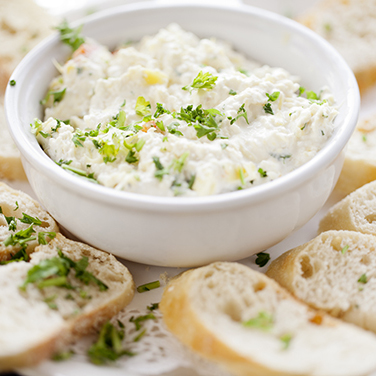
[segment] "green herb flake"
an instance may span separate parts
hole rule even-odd
[[[145,143],[145,139],[139,139],[135,145],[135,148],[137,152],[140,152],[142,149]]]
[[[358,280],[359,283],[366,284],[368,281],[366,274],[362,274]]]
[[[318,95],[314,92],[313,91],[309,91],[306,93],[307,99],[312,100],[318,100],[320,99]]]
[[[52,295],[54,296],[46,297],[44,300],[44,302],[48,305],[50,309],[57,310],[58,308],[57,304],[55,302],[56,297],[57,299],[57,295]]]
[[[141,285],[137,287],[137,291],[140,293],[146,292],[160,287],[160,281],[158,280],[142,285]]]
[[[16,81],[12,79],[11,81],[10,79],[9,85],[11,86],[15,86],[16,85]]]
[[[273,92],[270,96],[270,94],[266,93],[267,98],[268,96],[268,101],[274,102],[275,101],[279,98],[280,93],[279,91],[275,91],[277,92]]]
[[[292,338],[293,338],[291,334],[288,333],[283,335],[280,338],[281,342],[282,340],[283,346],[283,350],[287,350],[289,348]]]
[[[158,121],[157,120],[156,125],[161,131],[165,131],[165,127],[162,121]]]
[[[0,214],[4,214],[3,215],[8,225],[8,230],[11,231],[15,231],[17,227],[16,218],[12,216],[5,216],[1,207],[0,205]]]
[[[160,116],[166,113],[166,114],[170,114],[171,112],[169,110],[165,109],[161,103],[157,103],[156,106],[156,110],[153,116],[157,119]]]
[[[66,92],[66,88],[65,88],[59,91],[48,91],[44,99],[40,101],[41,106],[42,105],[46,105],[46,104],[52,94],[53,98],[53,102],[54,104],[61,101],[64,97]]]
[[[247,70],[240,68],[239,67],[238,71],[243,74],[247,76],[249,76],[249,72]]]
[[[192,84],[190,85],[185,86],[181,89],[185,90],[189,90],[190,87],[196,89],[204,89],[209,90],[213,89],[218,78],[218,77],[214,76],[210,73],[209,72],[203,73],[201,70],[195,79],[194,79]]]
[[[164,175],[169,174],[169,170],[164,168],[159,159],[159,157],[154,156],[153,159],[154,165],[155,163],[156,170],[154,174],[154,175],[157,179],[162,180]]]
[[[342,249],[341,252],[343,255],[346,254],[349,248],[349,245],[345,245]]]
[[[153,303],[149,306],[147,306],[147,308],[150,312],[151,311],[159,309],[159,303]]]
[[[262,178],[264,178],[268,176],[266,171],[264,171],[261,167],[260,169],[259,167],[258,172]]]
[[[261,252],[256,254],[257,257],[255,262],[259,267],[263,267],[269,262],[270,258],[270,254],[266,252]]]
[[[248,327],[259,329],[265,331],[266,331],[270,330],[273,326],[273,319],[272,315],[262,311],[260,312],[259,312],[258,316],[249,320],[245,322],[243,322],[243,326]]]
[[[174,169],[178,171],[179,172],[181,172],[184,166],[186,160],[189,155],[189,152],[186,152],[182,154],[182,155],[179,159],[175,159],[173,163]]]
[[[269,114],[274,115],[274,113],[272,109],[271,104],[269,101],[268,103],[266,103],[263,107],[263,108],[265,112],[265,113]]]
[[[135,109],[137,115],[141,116],[145,116],[150,114],[150,112],[151,106],[149,101],[146,101],[144,97],[140,96],[137,99]]]
[[[193,174],[188,182],[188,188],[192,190],[193,188],[194,183],[196,178],[196,176],[197,175]]]
[[[130,149],[126,157],[125,161],[130,164],[132,164],[138,162],[138,158],[135,155],[135,151],[131,150]]]
[[[19,206],[18,201],[15,201],[16,208],[15,206],[14,211],[15,211],[19,209]]]
[[[331,24],[330,23],[326,23],[323,25],[326,32],[330,33],[333,29]]]
[[[67,21],[65,19],[60,25],[55,28],[60,32],[60,40],[71,47],[73,51],[76,51],[84,42],[85,44],[85,40],[81,35],[82,25],[74,29],[70,28]]]
[[[54,354],[51,359],[54,361],[58,362],[67,360],[71,358],[76,353],[72,350],[67,350],[69,351],[64,351]]]
[[[27,224],[32,224],[38,226],[42,225],[42,221],[38,218],[37,217],[33,217],[25,213],[22,213],[23,217],[18,220],[21,222]]]
[[[83,135],[76,133],[75,133],[72,138],[72,142],[74,143],[75,147],[83,147],[83,144],[80,142],[84,142],[86,139],[87,138]]]
[[[133,356],[134,354],[124,349],[122,345],[122,340],[124,337],[124,333],[123,329],[117,330],[110,322],[106,322],[103,326],[99,334],[98,340],[89,348],[88,353],[89,358],[92,363],[98,365],[102,365],[111,362],[115,361],[121,357],[125,355],[129,356]]]
[[[149,314],[141,316],[139,316],[136,318],[134,318],[134,316],[131,317],[129,321],[135,324],[135,328],[137,331],[141,329],[141,322],[152,319],[153,320],[157,319],[156,318],[153,313],[149,313]]]
[[[31,241],[36,240],[36,236],[32,236],[35,232],[32,225],[26,229],[22,230],[19,231],[13,234],[9,235],[9,237],[4,240],[3,244],[6,246],[20,246],[22,250],[27,248],[27,243]]]
[[[235,90],[230,89],[229,94],[230,95],[234,95],[232,96],[237,95],[237,92],[233,91]]]
[[[226,143],[221,143],[221,147],[223,150],[227,148],[228,146],[228,144]]]
[[[363,142],[367,142],[367,135],[365,134],[362,135],[362,140]]]
[[[299,97],[304,93],[306,89],[304,87],[300,86],[299,89],[298,97],[299,95]]]
[[[240,168],[239,169],[239,177],[242,185],[245,185],[245,182],[243,169],[242,167]]]
[[[21,248],[21,250],[12,255],[10,259],[5,261],[0,261],[0,265],[4,265],[9,263],[23,261],[28,262],[30,258],[25,248]]]
[[[40,231],[42,232],[38,232],[38,244],[45,245],[49,244],[48,243],[47,239],[46,241],[46,236],[51,240],[55,238],[56,237],[56,233],[54,232],[46,232]]]

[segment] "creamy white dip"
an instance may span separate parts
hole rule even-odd
[[[151,36],[144,37],[139,43],[125,46],[112,53],[106,48],[88,39],[60,69],[61,75],[52,82],[46,103],[45,122],[36,121],[33,128],[39,142],[50,157],[64,168],[108,187],[137,193],[164,196],[196,196],[218,194],[251,187],[279,178],[307,162],[322,148],[334,129],[333,121],[337,113],[332,96],[327,90],[322,90],[316,100],[312,92],[300,94],[298,79],[281,68],[272,68],[251,62],[224,43],[215,39],[201,39],[173,24]]]

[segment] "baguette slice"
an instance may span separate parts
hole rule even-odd
[[[30,263],[22,262],[15,262],[0,267],[0,371],[34,365],[59,351],[69,342],[100,327],[104,322],[116,314],[130,302],[134,294],[134,283],[131,275],[125,266],[116,260],[113,256],[84,244],[69,240],[58,234],[55,239],[47,245],[39,246],[31,256]],[[59,249],[72,260],[77,262],[84,257],[88,257],[88,265],[86,270],[108,286],[108,290],[100,291],[99,286],[90,280],[88,286],[75,277],[75,272],[71,270],[67,280],[75,289],[53,286],[38,288],[35,283],[27,284],[25,292],[20,289],[27,277],[29,269],[45,260],[57,257]]]
[[[273,280],[243,265],[235,263],[218,262],[211,265],[186,272],[170,282],[165,289],[160,305],[165,324],[181,341],[203,356],[217,362],[235,375],[247,376],[286,375],[344,376],[355,375],[366,375],[376,368],[376,338],[373,334],[315,311],[296,300]]]
[[[376,30],[373,25],[376,21],[376,4],[374,0],[328,0],[320,2],[298,20],[326,39],[337,49],[347,62],[355,74],[360,90],[362,94],[376,82]]]
[[[0,205],[3,215],[0,214],[0,261],[5,261],[10,259],[12,255],[15,255],[21,248],[20,244],[10,245],[4,245],[4,241],[13,235],[20,231],[25,230],[32,225],[34,232],[32,236],[36,238],[27,242],[26,252],[31,253],[38,244],[38,234],[41,232],[58,232],[59,229],[56,223],[50,215],[42,209],[40,205],[27,194],[17,190],[14,190],[4,183],[0,182]],[[23,219],[23,213],[40,220],[42,225],[38,225],[27,223],[22,223],[19,219]],[[9,230],[9,226],[5,217],[15,217],[15,219],[17,226],[15,230]]]
[[[357,231],[366,234],[376,235],[376,181],[375,181],[365,185],[344,198],[332,207],[322,219],[319,225],[319,233],[330,230],[344,230]]]
[[[337,183],[335,189],[345,196],[366,184],[372,181],[376,180],[376,117],[359,121],[355,130],[348,143],[344,164],[341,174]]]
[[[299,299],[314,308],[322,310],[334,316],[372,331],[376,333],[376,237],[351,231],[329,231],[321,234],[311,241],[287,252],[272,262],[267,272],[268,276],[274,279]]]

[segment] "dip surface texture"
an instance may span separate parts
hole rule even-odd
[[[259,65],[246,59],[223,42],[213,39],[201,39],[173,24],[151,36],[144,37],[139,43],[123,46],[112,53],[106,48],[89,39],[76,50],[71,59],[59,68],[61,75],[52,82],[45,100],[45,122],[36,120],[32,126],[38,140],[48,155],[63,168],[100,184],[120,190],[158,196],[199,196],[217,194],[248,188],[279,178],[310,160],[323,146],[334,130],[333,120],[337,114],[331,94],[325,89],[319,95],[301,90],[297,79],[283,69]]]

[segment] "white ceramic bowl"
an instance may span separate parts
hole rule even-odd
[[[84,34],[112,47],[125,40],[139,40],[143,35],[155,33],[173,21],[202,37],[214,36],[227,41],[251,58],[272,66],[279,66],[300,77],[303,86],[318,90],[325,85],[329,86],[340,108],[336,119],[337,129],[325,147],[310,161],[284,177],[251,189],[202,198],[164,198],[117,191],[90,183],[61,169],[44,153],[31,133],[29,124],[34,117],[43,117],[39,100],[44,97],[50,81],[57,73],[52,63],[53,58],[63,63],[69,55],[69,48],[60,44],[58,35],[51,37],[27,55],[12,75],[17,84],[8,88],[6,95],[6,111],[11,133],[21,152],[25,170],[32,187],[41,202],[58,222],[81,240],[126,259],[149,264],[168,266],[194,266],[217,260],[237,260],[264,250],[280,241],[307,222],[323,205],[333,189],[343,164],[343,149],[356,124],[359,107],[359,93],[354,76],[342,58],[329,44],[309,30],[289,19],[255,8],[241,6],[234,8],[192,5],[160,6],[149,3],[140,3],[108,10],[85,19]]]

